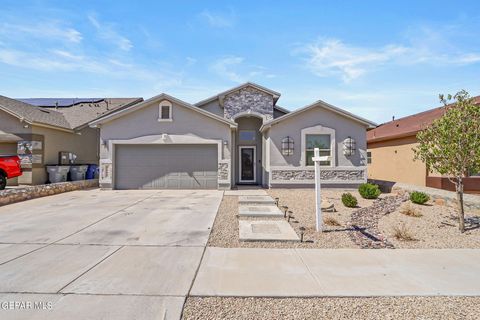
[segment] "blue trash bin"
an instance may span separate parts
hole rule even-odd
[[[98,169],[98,165],[94,164],[89,164],[88,167],[87,171],[85,176],[87,180],[95,179],[95,174],[97,173]]]

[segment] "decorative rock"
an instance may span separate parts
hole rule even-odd
[[[54,183],[46,185],[40,185],[23,187],[19,188],[7,189],[0,191],[0,206],[27,200],[41,197],[51,195],[62,193],[70,191],[79,190],[98,187],[98,180],[82,180],[80,181],[64,182],[58,183]]]
[[[335,212],[335,209],[334,204],[327,201],[322,201],[321,204],[321,208],[322,212]]]
[[[218,179],[221,180],[228,180],[229,168],[229,164],[224,162],[218,164]]]
[[[402,195],[390,196],[375,200],[371,206],[359,209],[353,212],[351,217],[350,226],[351,230],[349,235],[353,242],[362,248],[378,249],[381,248],[395,248],[378,229],[378,222],[381,216],[388,214],[396,210],[404,202],[408,200],[408,194],[404,194]]]
[[[365,179],[365,170],[359,169],[332,170],[326,169],[321,169],[321,180],[330,181],[360,181]],[[284,180],[288,181],[303,180],[315,180],[315,175],[314,170],[298,170],[284,169],[280,170],[274,169],[272,172],[272,180]]]
[[[270,95],[252,87],[246,87],[231,93],[225,96],[223,104],[224,104],[224,116],[229,119],[232,119],[236,114],[250,111],[262,114],[268,120],[273,119],[273,97]]]
[[[434,200],[435,205],[444,206],[446,205],[446,201],[445,200],[441,198],[438,198]]]

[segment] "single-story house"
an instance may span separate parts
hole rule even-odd
[[[397,182],[420,186],[424,186],[454,191],[455,187],[447,177],[434,173],[429,173],[425,164],[420,161],[414,161],[414,155],[413,148],[417,146],[418,142],[416,138],[417,133],[443,115],[445,111],[445,107],[439,107],[385,123],[372,130],[367,131],[368,157],[368,178],[373,180],[384,181],[390,183]],[[480,193],[480,174],[476,173],[471,173],[469,177],[464,180],[466,193]],[[480,95],[473,98],[476,103],[480,104]]]
[[[89,163],[98,164],[99,157],[98,150],[99,135],[98,130],[87,126],[90,121],[104,114],[116,109],[126,107],[142,100],[141,98],[109,99],[100,98],[96,99],[13,99],[0,95],[0,154],[18,154],[22,160],[23,175],[15,179],[9,180],[9,185],[22,184],[36,185],[45,183],[48,179],[45,166],[51,164],[58,164],[59,158],[59,152],[71,152],[77,156],[76,163]]]
[[[318,147],[322,156],[328,156],[328,160],[322,163],[322,178],[325,185],[355,186],[367,180],[366,163],[366,129],[376,127],[374,123],[322,101],[318,101],[300,109],[290,112],[277,105],[280,93],[253,83],[246,83],[194,104],[187,103],[167,94],[161,94],[117,111],[113,111],[90,122],[90,127],[100,129],[100,184],[102,188],[123,189],[155,189],[196,188],[228,189],[241,184],[261,185],[265,187],[294,186],[314,186],[314,169],[312,161],[313,149]]]

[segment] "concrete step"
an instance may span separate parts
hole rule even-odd
[[[284,220],[276,220],[262,221],[256,220],[252,221],[246,220],[239,220],[239,241],[292,241],[296,242],[300,241],[299,237],[291,226]]]
[[[284,214],[277,206],[273,205],[240,205],[239,208],[239,216],[242,217],[282,217],[285,215]]]
[[[275,205],[275,201],[269,196],[239,196],[239,200],[238,201],[239,205]]]

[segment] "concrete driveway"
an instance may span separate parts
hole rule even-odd
[[[77,191],[0,207],[0,319],[179,319],[185,298],[189,292],[200,262],[217,211],[223,195],[222,191],[109,191],[92,190],[88,191]]]

